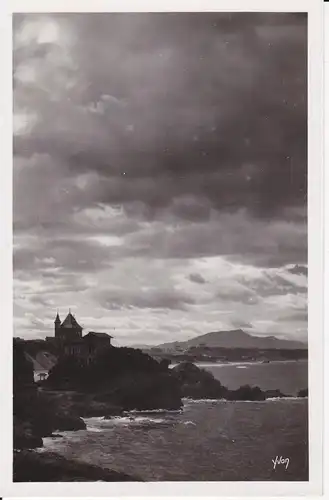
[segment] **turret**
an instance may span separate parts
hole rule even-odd
[[[59,336],[58,335],[58,332],[61,325],[61,321],[58,313],[58,311],[54,322],[55,326],[55,337]]]

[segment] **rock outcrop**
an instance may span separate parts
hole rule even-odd
[[[84,421],[77,415],[72,415],[63,411],[54,404],[52,402],[43,391],[40,390],[34,382],[33,369],[33,365],[27,360],[23,349],[20,343],[14,343],[13,360],[13,409],[14,449],[36,448],[42,446],[42,437],[49,436],[56,430],[77,430],[86,428]]]
[[[43,482],[100,481],[112,482],[133,481],[141,481],[140,479],[133,477],[121,472],[118,472],[82,462],[67,459],[54,453],[48,452],[39,453],[26,450],[14,453],[13,470],[13,482]]]
[[[181,396],[195,399],[210,398],[219,399],[226,398],[228,390],[209,372],[197,366],[190,362],[183,362],[173,368],[172,371],[174,375],[179,382],[181,390]]]
[[[84,409],[80,415],[85,416],[87,410],[90,416],[96,416],[94,411],[99,411],[103,414],[111,414],[115,411],[138,409],[142,410],[159,409],[179,409],[182,405],[180,394],[180,383],[168,367],[168,363],[158,362],[150,356],[137,349],[127,348],[112,348],[106,350],[96,357],[93,362],[87,365],[71,358],[62,359],[49,373],[48,379],[42,384],[45,389],[58,391],[62,390],[83,393],[87,396],[81,404]]]
[[[244,385],[235,390],[231,390],[227,392],[226,399],[230,401],[264,401],[266,398],[266,394],[258,387],[252,387],[248,385]]]
[[[183,362],[171,369],[174,375],[180,383],[182,397],[196,399],[225,399],[229,401],[263,401],[269,398],[280,397],[287,397],[279,389],[263,391],[258,387],[252,387],[248,385],[242,386],[235,390],[230,390],[224,386],[209,372],[201,368],[190,362]]]
[[[303,398],[309,397],[308,396],[308,388],[304,388],[306,389],[302,389],[298,392],[297,396]]]
[[[275,389],[273,390],[266,390],[265,393],[266,399],[271,398],[278,398],[289,397],[289,395],[285,394],[280,391],[280,389]]]
[[[30,422],[21,420],[16,417],[14,417],[13,427],[14,431],[13,440],[14,449],[27,449],[38,448],[43,446],[43,442],[42,438],[34,427]]]
[[[175,378],[170,373],[158,373],[153,375],[145,374],[137,374],[134,376],[129,375],[124,377],[121,377],[113,381],[111,392],[108,395],[112,401],[121,407],[126,411],[133,410],[153,410],[158,409],[175,410],[180,409],[183,405],[181,398],[181,394],[180,387]]]
[[[113,397],[111,400],[111,395],[104,393],[89,394],[89,393],[74,391],[52,390],[44,390],[43,388],[42,392],[49,405],[53,407],[63,415],[69,415],[72,417],[82,417],[86,418],[103,416],[105,415],[120,416],[123,411],[122,407],[113,403]]]

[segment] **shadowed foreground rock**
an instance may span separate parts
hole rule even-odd
[[[44,392],[38,388],[33,379],[33,365],[26,360],[22,347],[19,343],[14,342],[13,360],[14,364],[13,377],[13,441],[14,449],[20,449],[41,447],[43,444],[42,437],[51,436],[53,431],[78,430],[85,429],[86,425],[79,415],[70,412],[70,408],[66,408],[59,405]]]
[[[250,385],[240,386],[237,390],[228,391],[226,398],[230,401],[263,401],[266,399],[266,395],[258,386],[254,387],[248,386]]]
[[[271,398],[279,398],[287,397],[291,396],[283,393],[278,389],[273,389],[275,390],[267,390],[265,391],[266,399]]]
[[[76,391],[50,390],[46,390],[42,389],[41,392],[44,398],[50,406],[54,407],[61,414],[69,415],[76,418],[79,417],[87,418],[92,417],[98,417],[106,415],[119,416],[123,413],[123,408],[113,403],[111,396],[103,393],[89,394]]]
[[[31,422],[22,421],[14,417],[13,434],[13,443],[14,449],[28,449],[41,447],[43,446],[43,442],[42,438],[37,432],[31,423]]]
[[[135,481],[141,481],[141,479],[122,473],[78,461],[70,460],[51,452],[44,452],[40,453],[33,451],[23,451],[14,453],[13,471],[13,482],[47,482],[96,481],[112,482]]]
[[[80,416],[110,415],[119,414],[124,410],[178,409],[182,407],[180,385],[177,379],[168,368],[168,361],[159,362],[138,349],[128,348],[112,348],[104,349],[89,365],[72,357],[62,358],[50,371],[47,379],[42,385],[42,389],[50,391],[71,391],[81,395],[80,404],[75,397],[74,409],[80,407]]]
[[[179,382],[181,390],[181,396],[196,399],[210,398],[219,399],[223,399],[227,397],[228,389],[222,385],[220,381],[214,378],[213,374],[201,368],[190,362],[183,362],[173,368],[172,369],[173,374]]]

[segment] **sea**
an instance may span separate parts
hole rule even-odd
[[[232,402],[216,400],[184,400],[183,411],[130,412],[121,417],[106,419],[102,417],[85,419],[87,430],[61,433],[61,437],[44,438],[44,447],[38,451],[54,451],[68,458],[76,459],[129,474],[147,481],[308,481],[308,398],[296,398],[297,391],[308,386],[308,361],[286,361],[266,363],[198,364],[208,370],[228,388],[233,389],[245,384],[257,385],[262,389],[279,389],[289,397],[279,399],[272,399],[261,402]]]

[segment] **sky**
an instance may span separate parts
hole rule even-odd
[[[70,308],[85,330],[105,331],[113,335],[115,345],[155,344],[175,340],[183,340],[212,331],[239,329],[258,336],[269,335],[303,341],[307,340],[307,17],[303,14],[276,13],[90,14],[15,14],[13,22],[13,107],[14,335],[26,338],[42,338],[53,335],[57,308],[62,321]]]

